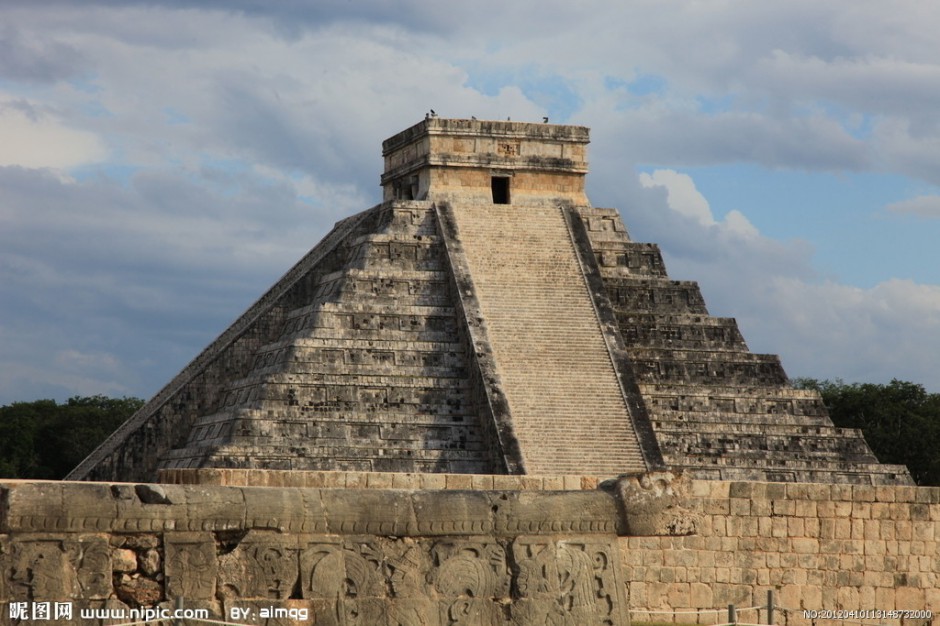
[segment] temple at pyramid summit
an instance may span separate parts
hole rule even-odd
[[[585,194],[589,129],[578,126],[430,117],[384,141],[383,202],[342,220],[266,293],[69,475],[70,480],[152,481],[163,471],[192,468],[223,468],[469,474],[583,475],[606,477],[670,468],[703,479],[868,484],[913,484],[905,467],[880,464],[858,430],[834,427],[817,392],[792,388],[777,356],[751,353],[733,319],[710,316],[697,283],[669,278],[656,244],[633,242],[616,209],[593,208]]]

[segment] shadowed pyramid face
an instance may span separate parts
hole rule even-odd
[[[575,474],[607,477],[668,466],[706,478],[816,482],[910,483],[905,468],[879,465],[858,431],[834,428],[817,393],[791,388],[777,357],[750,353],[733,319],[710,317],[696,283],[670,280],[656,245],[632,242],[616,210],[592,208],[584,194],[588,129],[575,126],[430,118],[384,141],[383,203],[342,222],[163,390],[75,470],[70,477],[128,481],[152,480],[159,469],[224,468],[499,474]]]

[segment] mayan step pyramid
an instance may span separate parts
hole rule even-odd
[[[162,468],[221,468],[612,476],[669,467],[701,478],[878,484],[911,482],[906,468],[879,464],[858,430],[834,427],[818,394],[791,387],[777,357],[750,353],[733,319],[710,317],[696,283],[669,279],[657,246],[632,242],[616,210],[592,208],[584,192],[588,128],[575,126],[429,118],[384,141],[383,203],[339,222],[331,232],[176,377],[72,472],[70,479],[152,481]]]

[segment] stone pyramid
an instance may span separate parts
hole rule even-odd
[[[69,479],[152,481],[161,468],[228,468],[612,476],[669,467],[707,478],[810,482],[911,483],[906,468],[879,464],[858,430],[834,428],[817,393],[791,388],[777,357],[750,353],[733,319],[710,317],[696,283],[669,279],[656,245],[632,242],[616,210],[592,208],[584,192],[588,130],[584,127],[430,117],[384,142],[383,203],[344,220],[160,392],[73,471]]]

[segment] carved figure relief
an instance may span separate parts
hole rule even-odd
[[[518,570],[516,583],[519,599],[513,607],[513,615],[525,623],[542,623],[554,626],[575,626],[612,623],[612,617],[620,610],[612,561],[613,548],[607,545],[572,541],[531,541],[517,540],[513,547]]]
[[[88,537],[77,541],[68,541],[64,543],[65,552],[72,567],[77,573],[77,579],[82,599],[104,599],[110,596],[112,589],[112,566],[109,542],[104,537]]]
[[[276,542],[253,542],[243,541],[236,549],[220,558],[220,583],[225,594],[245,598],[286,599],[290,597],[299,576],[299,563],[296,549]]]
[[[188,600],[213,600],[218,567],[215,542],[211,535],[206,535],[204,540],[188,542],[166,541],[166,562],[165,571],[167,579],[167,596],[171,598],[182,597]]]
[[[248,563],[249,580],[254,583],[252,591],[258,597],[266,597],[278,599],[285,599],[290,596],[298,576],[298,566],[295,554],[290,550],[281,546],[263,545],[250,548],[247,555]]]
[[[322,543],[312,545],[301,554],[302,595],[306,598],[326,600],[318,604],[317,623],[339,626],[353,626],[380,623],[384,614],[385,579],[382,571],[383,555],[380,546],[373,540],[358,541],[349,539],[343,543]]]
[[[510,582],[505,552],[502,546],[494,542],[461,542],[441,541],[434,545],[431,552],[436,569],[432,575],[439,600],[440,623],[450,626],[499,623],[496,599],[508,597]]]
[[[386,570],[392,597],[388,609],[388,626],[435,626],[439,623],[436,617],[434,603],[430,596],[430,590],[427,579],[430,568],[430,558],[425,549],[413,543],[395,543],[387,547]]]
[[[77,575],[59,541],[31,542],[13,543],[12,566],[12,573],[11,577],[14,597],[29,600],[52,600],[77,596],[79,589]]]

